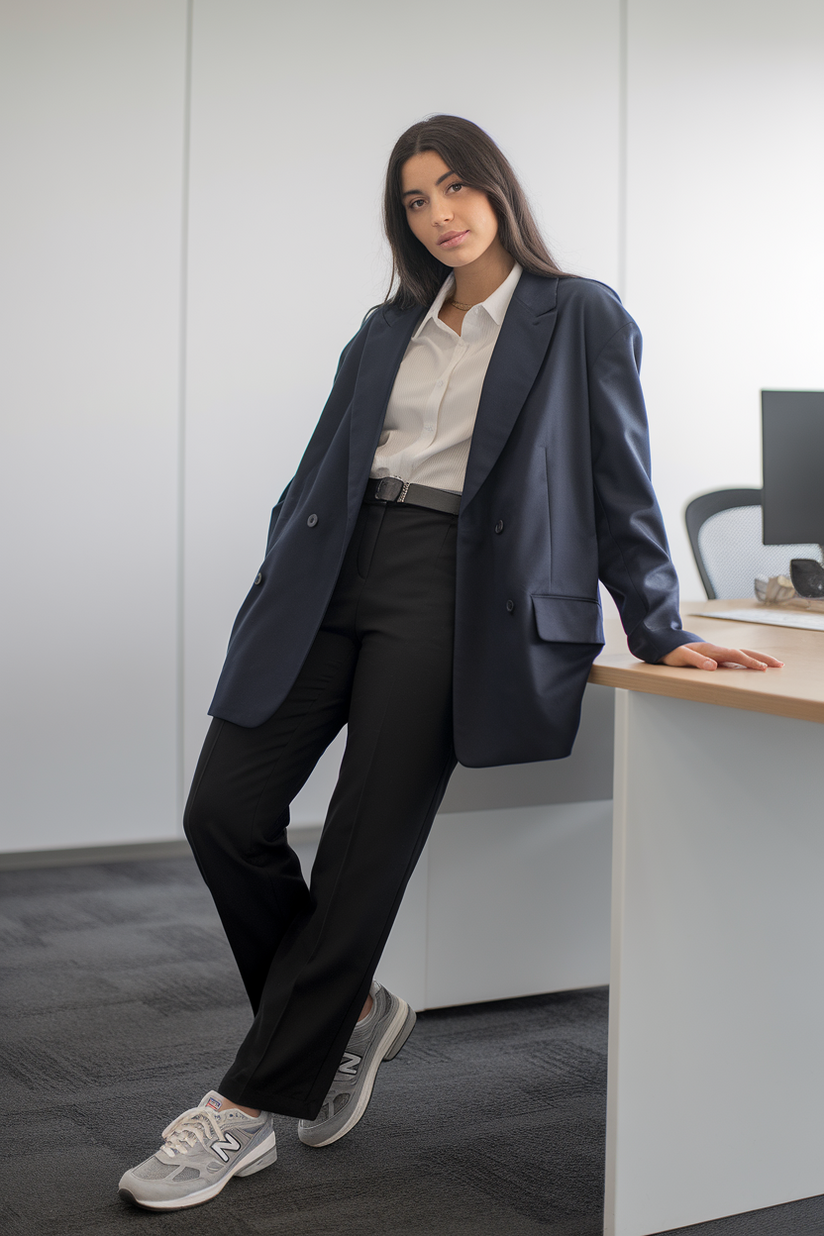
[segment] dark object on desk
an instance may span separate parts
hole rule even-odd
[[[756,575],[768,577],[789,574],[791,558],[813,559],[819,552],[818,544],[766,545],[762,544],[762,490],[755,488],[737,488],[710,492],[696,497],[685,508],[685,521],[694,557],[708,599],[752,597]]]
[[[824,598],[824,568],[817,560],[805,558],[794,558],[790,565],[790,576],[796,592],[803,598]]]

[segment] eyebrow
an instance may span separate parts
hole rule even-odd
[[[458,174],[451,170],[445,173],[436,180],[435,184],[439,185],[450,176]],[[410,189],[410,190],[403,192],[401,196],[404,197],[412,195],[422,195],[424,191],[419,189]]]

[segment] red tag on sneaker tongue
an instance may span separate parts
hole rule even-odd
[[[213,1093],[210,1093],[205,1102],[205,1106],[219,1111],[222,1108],[223,1104],[221,1099]]]

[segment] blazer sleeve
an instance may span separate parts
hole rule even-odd
[[[681,644],[698,641],[699,637],[682,629],[678,608],[679,592],[678,579],[670,557],[663,520],[652,485],[647,416],[640,381],[641,335],[631,318],[609,338],[590,367],[590,411],[592,464],[600,577],[617,604],[631,652],[641,660],[655,662]]]

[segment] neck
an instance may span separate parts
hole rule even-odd
[[[514,266],[514,259],[499,245],[495,251],[485,253],[482,258],[468,266],[454,269],[455,287],[452,298],[466,304],[477,304],[487,299],[505,280]]]

